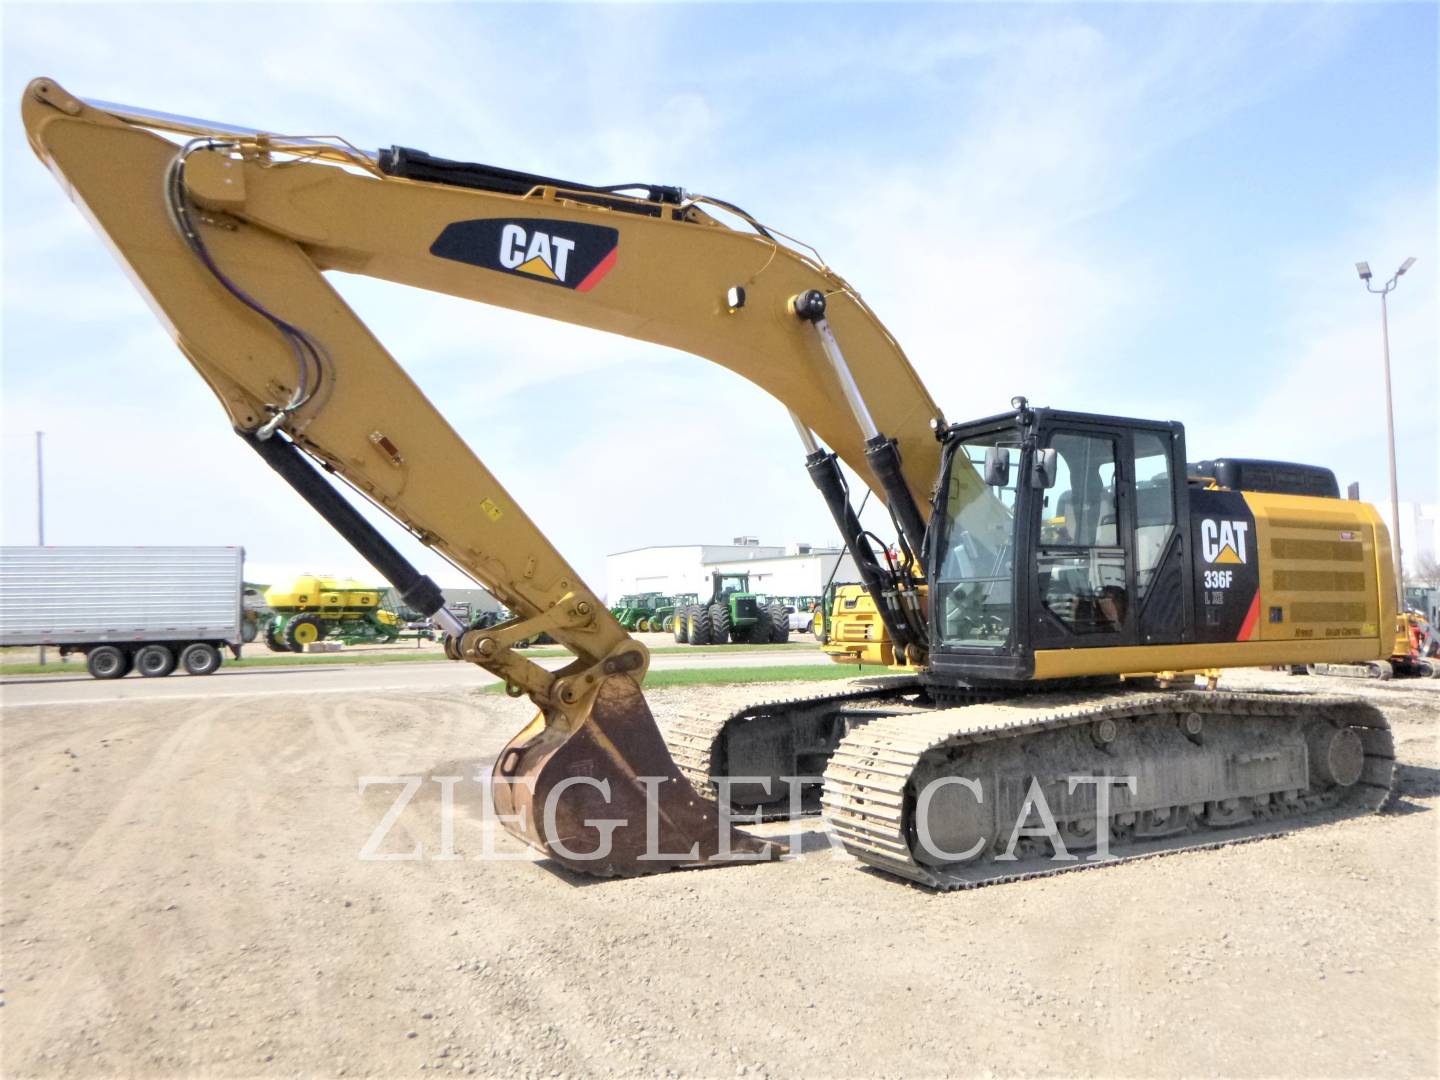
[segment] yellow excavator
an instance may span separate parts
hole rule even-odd
[[[1235,666],[1362,663],[1389,655],[1396,611],[1387,533],[1372,507],[1343,499],[1325,468],[1234,458],[1188,463],[1182,425],[1034,407],[1017,397],[1006,411],[968,422],[947,421],[892,337],[853,289],[813,252],[725,201],[652,184],[599,186],[441,158],[398,146],[371,154],[334,137],[285,136],[77,97],[44,77],[27,86],[21,108],[31,147],[110,244],[245,441],[419,610],[445,629],[450,657],[480,665],[538,710],[496,760],[494,802],[510,830],[570,869],[606,876],[777,857],[780,846],[733,828],[736,810],[771,818],[821,808],[833,833],[860,861],[907,880],[946,889],[1051,872],[1100,856],[1124,857],[1283,830],[1296,822],[1378,808],[1392,791],[1395,753],[1385,717],[1367,703],[1338,696],[1233,692],[1195,685],[1194,673]],[[676,719],[662,736],[640,690],[649,659],[325,280],[325,271],[358,273],[670,346],[721,364],[768,391],[791,413],[810,473],[859,568],[863,586],[828,627],[836,657],[888,663],[896,674],[833,695]],[[446,611],[439,591],[335,491],[331,478],[345,482],[494,594],[514,617],[489,628],[468,628]],[[884,503],[897,533],[888,544],[861,526],[841,463]],[[517,643],[547,632],[575,656],[556,672],[523,657]],[[622,493],[644,479],[619,461],[608,472]]]

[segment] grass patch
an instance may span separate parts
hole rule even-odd
[[[404,662],[421,662],[446,660],[444,654],[438,651],[421,653],[411,654],[379,653],[265,655],[234,660],[225,655],[222,666],[226,668],[290,667],[335,664],[365,665]],[[84,674],[86,670],[84,657],[78,656],[65,661],[53,661],[44,665],[36,663],[0,663],[0,675],[65,675]]]
[[[749,651],[782,652],[800,650],[816,650],[819,646],[816,641],[805,642],[801,641],[782,644],[752,645],[724,645],[702,646],[674,645],[657,647],[649,650],[652,655],[686,653],[690,654],[721,653],[744,650]]]
[[[644,685],[648,688],[676,687],[697,685],[740,684],[770,682],[842,680],[867,675],[882,675],[890,673],[888,669],[880,666],[869,666],[832,664],[827,666],[791,665],[684,670],[648,671]]]
[[[53,662],[42,665],[35,663],[10,663],[0,664],[0,675],[50,675],[54,676],[82,674],[86,674],[86,668],[83,662],[79,663],[67,663]]]
[[[447,657],[439,649],[417,650],[413,652],[378,652],[360,651],[323,654],[274,654],[245,657],[237,661],[225,656],[223,666],[227,668],[247,668],[344,664],[363,665],[446,661]],[[34,675],[71,676],[86,672],[84,658],[77,654],[66,661],[55,660],[44,665],[32,662],[0,663],[0,675]],[[711,654],[742,650],[783,652],[794,650],[815,650],[818,646],[813,643],[790,643],[777,645],[713,646],[695,647],[680,645],[651,649],[651,655],[677,653]],[[519,650],[519,654],[531,658],[541,658],[570,655],[564,648],[544,647],[535,649]]]

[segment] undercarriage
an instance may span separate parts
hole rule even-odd
[[[1340,696],[1195,690],[950,690],[972,698],[970,704],[938,706],[918,678],[892,678],[841,695],[764,703],[724,716],[679,715],[666,726],[672,756],[703,796],[728,800],[734,812],[768,820],[818,812],[849,854],[886,873],[939,889],[967,888],[1185,849],[1217,846],[1284,832],[1295,826],[1382,808],[1393,788],[1394,744],[1382,713],[1367,703]]]

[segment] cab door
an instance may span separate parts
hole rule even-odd
[[[1065,424],[1043,434],[1040,446],[1056,450],[1056,483],[1040,492],[1034,529],[1035,571],[1031,601],[1032,646],[1036,649],[1119,646],[1137,644],[1137,625],[1132,471],[1127,468],[1131,458],[1130,431],[1120,428]]]
[[[1184,432],[1178,424],[1137,427],[1130,432],[1132,468],[1126,474],[1133,479],[1132,492],[1135,580],[1138,644],[1176,644],[1193,640],[1192,560],[1187,553],[1188,529],[1180,524],[1189,521],[1189,493],[1186,480]]]

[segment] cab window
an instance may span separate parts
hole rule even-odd
[[[1135,546],[1137,598],[1142,601],[1149,593],[1154,575],[1175,528],[1174,493],[1168,438],[1153,432],[1137,432],[1134,437],[1135,476],[1136,540]]]
[[[1046,491],[1041,508],[1040,542],[1037,558],[1039,596],[1044,608],[1076,634],[1105,633],[1122,629],[1129,601],[1126,591],[1124,549],[1120,546],[1116,481],[1117,445],[1112,437],[1057,432],[1049,442],[1057,452],[1056,484]]]
[[[947,478],[943,555],[937,577],[935,610],[938,616],[940,637],[947,644],[975,647],[1003,645],[1011,635],[1014,558],[1016,488],[1020,475],[1020,455],[1013,430],[968,438],[954,450]],[[990,487],[983,482],[986,451],[997,446],[1010,455],[1009,479],[1005,485]]]

